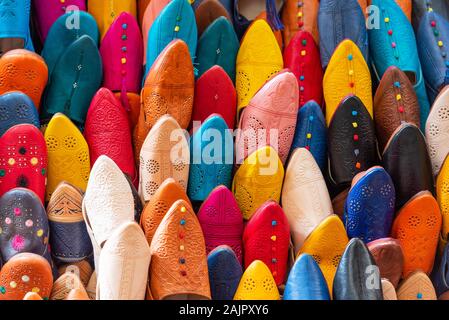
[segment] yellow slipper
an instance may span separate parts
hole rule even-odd
[[[244,273],[234,296],[234,300],[280,300],[279,292],[274,279],[268,267],[260,260],[254,260],[248,267]]]
[[[436,186],[437,198],[438,204],[441,210],[442,218],[441,239],[444,243],[448,240],[449,234],[449,161],[449,157],[446,157],[445,161],[444,161],[436,180]]]
[[[279,203],[284,173],[284,169],[281,161],[275,150],[269,146],[265,146],[254,152],[246,158],[235,174],[232,187],[233,192],[245,220],[249,220],[256,210],[264,203],[269,200],[273,200]]]
[[[326,122],[329,126],[331,119],[342,99],[349,95],[355,95],[361,100],[371,116],[373,118],[373,109],[372,86],[370,72],[367,64],[361,52],[355,43],[350,40],[344,40],[336,48],[330,60],[323,79],[323,90],[326,107]]]
[[[66,181],[85,192],[90,172],[90,162],[88,146],[83,136],[79,130],[71,121],[68,117],[61,113],[57,113],[51,119],[45,132],[45,137],[48,153],[48,176],[46,194],[46,201],[49,201],[52,194],[60,182]]]
[[[303,246],[298,252],[297,257],[301,254],[306,253],[313,257],[320,267],[328,285],[330,293],[332,293],[334,277],[342,255],[349,241],[343,224],[339,217],[335,215],[330,215],[319,224],[306,239]]]

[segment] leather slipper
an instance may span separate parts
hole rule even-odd
[[[160,223],[175,201],[183,199],[185,201],[190,205],[190,201],[186,194],[184,187],[182,186],[172,178],[167,178],[159,187],[151,199],[145,206],[141,216],[140,223],[148,243],[150,246],[154,235]]]
[[[0,95],[0,136],[4,134],[7,130],[14,126],[19,124],[23,124],[27,123],[33,125],[38,128],[40,127],[39,116],[37,109],[32,100],[26,95],[18,91],[14,92],[11,92]]]
[[[323,82],[323,91],[326,108],[326,121],[328,126],[343,98],[352,95],[358,97],[366,109],[368,114],[372,117],[373,113],[372,86],[369,68],[362,53],[355,43],[348,39],[342,41],[336,48],[332,55],[324,75]]]
[[[229,188],[231,187],[234,156],[234,151],[233,136],[224,119],[220,115],[214,114],[205,120],[201,126],[195,131],[190,140],[190,160],[189,181],[187,190],[189,198],[193,201],[204,201],[213,189],[220,185],[223,185]],[[209,149],[211,145],[209,141],[203,139],[208,136],[214,136],[213,146],[213,150]]]
[[[203,75],[207,70],[216,65],[222,67],[230,78],[234,83],[236,76],[236,60],[240,44],[230,21],[225,17],[219,17],[209,25],[202,34],[198,41],[196,65],[198,69],[198,76]],[[216,1],[210,0],[209,3],[219,3]]]
[[[150,130],[163,115],[168,114],[172,116],[179,124],[182,129],[187,129],[190,123],[193,105],[194,85],[194,75],[192,61],[189,54],[187,45],[182,40],[175,40],[167,45],[158,57],[151,69],[145,81],[141,94],[141,105],[139,117],[134,133],[134,145],[136,162],[139,157],[142,146],[147,135]]]
[[[198,29],[198,37],[201,37],[204,31],[217,19],[221,17],[225,18],[229,21],[231,21],[231,17],[230,17],[228,12],[225,8],[219,1],[213,0],[202,0],[200,4],[194,9],[197,27]]]
[[[274,279],[269,268],[260,260],[255,260],[247,267],[242,276],[238,287],[234,296],[234,300],[280,300],[280,295]]]
[[[378,239],[368,243],[367,246],[371,253],[379,269],[381,278],[386,279],[396,288],[401,278],[404,262],[404,257],[400,243],[398,240],[391,238],[384,238],[382,239]]]
[[[286,0],[284,3],[281,15],[284,26],[283,35],[284,43],[286,47],[294,36],[301,31],[306,31],[313,35],[314,40],[318,45],[320,39],[319,35],[318,22],[319,0],[304,0],[299,2],[296,0]]]
[[[437,13],[441,16],[447,21],[449,21],[449,4],[444,1],[426,1],[424,2],[420,0],[412,0],[412,21],[414,29],[418,30],[421,20],[423,16],[426,12],[433,11]]]
[[[19,124],[10,128],[0,139],[0,157],[1,161],[0,170],[0,196],[6,192],[16,187],[27,188],[31,190],[40,198],[42,203],[44,203],[47,178],[47,165],[48,163],[46,142],[43,135],[36,126],[29,124]]]
[[[253,97],[241,115],[236,138],[236,165],[241,164],[245,158],[263,146],[270,145],[277,151],[283,164],[286,162],[292,143],[296,127],[298,107],[298,83],[293,73],[287,71],[283,71],[270,78]]]
[[[84,287],[80,280],[78,276],[70,272],[62,274],[58,279],[56,279],[53,285],[50,297],[50,300],[65,300],[70,292],[74,289],[80,289],[85,291]]]
[[[437,261],[432,274],[431,278],[435,288],[436,293],[439,298],[445,296],[449,290],[449,270],[448,266],[449,262],[449,245],[446,245],[441,256]]]
[[[70,184],[62,181],[55,190],[50,199],[47,206],[47,211],[50,229],[50,238],[51,252],[53,259],[59,263],[73,263],[80,262],[92,256],[93,252],[91,241],[87,232],[86,225],[82,213],[82,207],[83,195],[82,191]]]
[[[3,266],[0,275],[0,300],[22,300],[27,293],[31,292],[39,294],[44,300],[48,300],[52,291],[53,279],[51,267],[47,260],[42,257],[42,256],[31,253],[22,253],[16,255]]]
[[[1,57],[0,62],[0,77],[3,81],[0,81],[0,94],[12,91],[19,91],[25,94],[31,98],[35,106],[39,109],[42,95],[48,79],[48,69],[43,58],[37,54],[23,49],[16,49],[8,52]]]
[[[313,257],[320,267],[326,280],[330,292],[332,294],[334,277],[342,255],[348,242],[348,238],[342,222],[336,215],[331,215],[326,218],[314,229],[306,239],[297,256],[306,253]]]
[[[404,121],[415,125],[419,127],[420,123],[419,103],[412,84],[404,72],[395,66],[391,66],[386,71],[381,79],[374,98],[374,117],[376,128],[376,133],[379,144],[379,149],[382,151],[393,133]]]
[[[292,155],[289,161],[285,176],[282,193],[282,206],[289,223],[295,251],[298,252],[301,248],[308,235],[327,217],[333,213],[332,205],[324,178],[311,153],[304,148],[298,148]]]
[[[99,269],[99,258],[101,249],[105,243],[110,237],[114,230],[125,222],[134,221],[134,203],[131,189],[127,180],[121,170],[111,159],[106,156],[100,156],[95,163],[93,167],[82,205],[82,212],[94,251],[95,268],[98,275],[100,274]]]
[[[217,247],[208,254],[208,267],[209,279],[211,290],[211,298],[214,300],[232,300],[234,296],[243,273],[242,267],[233,250],[229,247],[225,245]]]
[[[284,180],[284,169],[281,161],[275,150],[271,147],[266,146],[259,149],[251,154],[238,169],[235,173],[232,186],[232,190],[245,220],[249,220],[256,210],[264,203],[269,200],[273,200],[279,202],[281,193],[283,178]]]
[[[128,175],[133,182],[137,182],[137,175],[135,167],[131,130],[129,124],[127,112],[120,102],[109,89],[101,88],[95,95],[91,103],[87,114],[84,132],[84,136],[89,147],[90,160],[92,165],[95,163],[99,156],[106,155],[116,163],[124,173]]]
[[[330,296],[326,281],[322,272],[319,266],[316,262],[313,257],[307,254],[301,254],[297,259],[292,269],[290,270],[283,295],[283,300],[330,300]]]
[[[23,300],[43,300],[41,296],[38,294],[34,292],[29,292],[24,296]]]
[[[383,300],[397,300],[397,296],[395,288],[388,280],[384,279],[381,280],[382,284]]]
[[[446,242],[449,238],[449,161],[449,157],[446,157],[439,173],[436,180],[436,190],[437,200],[441,211],[442,217],[442,226],[441,233],[440,237],[442,241],[440,242]],[[441,246],[444,247],[445,245]]]
[[[358,238],[367,243],[371,241],[389,236],[395,212],[395,193],[393,181],[386,171],[382,168],[377,166],[371,168],[366,171],[359,174],[359,176],[353,179],[353,183],[347,197],[343,219],[349,238]]]
[[[277,286],[282,285],[285,281],[287,273],[287,267],[290,239],[290,230],[288,221],[281,207],[275,201],[268,201],[258,208],[246,225],[243,236],[244,254],[244,265],[246,269],[253,261],[258,260],[262,261],[270,269]]]
[[[139,191],[141,198],[145,203],[149,201],[159,187],[162,182],[171,177],[178,182],[186,189],[188,184],[189,172],[190,154],[189,145],[183,131],[179,125],[173,117],[169,115],[163,115],[156,123],[147,136],[143,144],[140,152]]]
[[[404,123],[394,131],[382,154],[382,165],[391,177],[395,185],[396,201],[396,211],[400,209],[407,201],[420,191],[427,190],[434,192],[434,182],[431,163],[425,139],[419,128],[414,125],[408,123]]]
[[[150,249],[142,230],[136,222],[124,222],[111,233],[101,252],[99,262],[101,271],[98,276],[97,291],[96,296],[97,300],[144,300],[148,278],[148,270],[150,263]]]
[[[306,102],[313,100],[322,106],[323,90],[322,86],[323,82],[323,72],[321,64],[319,49],[314,40],[312,34],[306,31],[299,31],[291,40],[289,44],[284,50],[283,55],[285,67],[291,70],[298,80],[299,90],[299,105],[300,109]]]
[[[205,238],[206,250],[208,254],[215,248],[221,245],[226,245],[231,248],[237,257],[239,263],[242,263],[243,257],[243,245],[242,241],[244,228],[242,215],[232,192],[226,186],[218,186],[213,190],[202,204],[197,215]]]
[[[335,276],[333,284],[333,300],[383,300],[381,280],[378,270],[375,266],[375,261],[368,249],[362,240],[357,238],[352,238],[348,244],[340,260]]]
[[[350,95],[342,100],[335,112],[329,124],[328,135],[329,157],[329,168],[332,181],[338,186],[349,186],[352,180],[355,175],[370,168],[379,162],[375,132],[374,122],[368,110],[361,100],[356,96]]]
[[[421,271],[415,271],[406,278],[403,281],[397,291],[397,296],[398,300],[437,300],[436,293],[431,281],[425,273]]]
[[[278,44],[270,26],[263,20],[255,20],[248,28],[245,34],[241,40],[241,45],[237,56],[236,65],[236,84],[238,104],[237,114],[239,115],[243,108],[247,106],[255,94],[270,77],[283,69],[283,58]]]
[[[90,169],[89,149],[85,139],[77,127],[72,123],[68,117],[61,113],[58,113],[53,116],[48,125],[44,135],[47,144],[48,158],[48,176],[46,194],[46,201],[49,201],[52,194],[61,181],[65,181],[84,191],[86,188],[89,177]]]
[[[0,40],[1,54],[12,49],[20,49],[24,48],[33,52],[34,50],[30,32],[30,20],[31,0],[19,0],[17,1],[8,1],[0,4],[0,11],[3,13],[0,22]]]
[[[434,262],[441,226],[441,214],[436,200],[429,191],[423,191],[418,193],[405,204],[397,214],[393,226],[392,233],[392,237],[399,240],[403,251],[404,257],[403,278],[407,277],[412,271],[420,270],[428,274],[431,272]]]
[[[87,287],[88,284],[91,278],[94,271],[89,261],[87,260],[83,260],[78,262],[59,265],[61,266],[58,269],[59,274],[63,274],[67,272],[71,272],[78,276],[84,286]]]
[[[233,83],[223,68],[217,65],[215,65],[203,73],[196,82],[192,117],[193,127],[195,127],[195,121],[203,123],[209,116],[215,113],[220,115],[226,122],[227,126],[231,129],[235,129],[236,107],[236,91]]]
[[[179,200],[174,203],[165,216],[157,229],[151,244],[150,285],[152,297],[156,300],[209,300],[211,296],[208,273],[206,251],[205,243],[201,228],[196,216],[189,204],[183,200]]]

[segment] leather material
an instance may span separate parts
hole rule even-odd
[[[32,100],[26,95],[18,91],[14,91],[16,92],[11,92],[0,95],[0,111],[2,115],[0,118],[0,136],[4,134],[7,130],[16,125],[21,124],[29,124],[33,125],[38,128],[40,127],[39,116],[37,109]]]
[[[277,30],[272,27],[272,30],[278,44],[282,51],[283,45],[283,41],[282,34],[280,29]],[[262,11],[255,19],[256,20],[261,19],[268,23],[271,27],[270,21],[270,19],[268,16],[266,11]],[[275,0],[275,2],[279,2],[279,0]],[[270,1],[272,0],[267,0]]]
[[[236,91],[233,83],[224,69],[219,66],[214,66],[209,69],[196,81],[192,117],[192,122],[198,121],[202,123],[211,115],[215,113],[220,115],[226,122],[227,126],[231,129],[235,129],[236,107]],[[196,127],[194,123],[192,127]]]
[[[395,130],[386,146],[382,155],[382,165],[388,173],[394,182],[396,195],[396,211],[400,208],[419,191],[428,190],[433,193],[434,187],[434,183],[429,155],[428,156],[426,143],[424,137],[419,129],[414,125],[405,123]]]
[[[216,248],[209,253],[207,258],[208,266],[209,279],[211,290],[211,298],[214,300],[232,300],[236,291],[243,273],[241,265],[235,254],[230,247],[224,245]]]
[[[47,205],[47,211],[50,228],[50,237],[51,253],[54,260],[60,263],[76,263],[92,256],[93,250],[82,213],[82,205],[83,193],[75,187],[65,182],[61,182],[56,189]]]
[[[238,104],[238,115],[242,109],[248,105],[250,101],[263,84],[273,75],[283,69],[283,58],[278,44],[269,25],[263,20],[255,20],[249,27],[241,41],[241,45],[237,56],[236,67],[236,85]]]
[[[233,178],[232,190],[245,220],[249,220],[256,210],[264,203],[269,200],[273,200],[279,203],[284,173],[284,169],[282,163],[274,149],[270,147],[262,147],[250,155],[237,170]]]
[[[339,216],[342,220],[344,213],[344,208],[349,191],[350,188],[348,187],[336,195],[332,200],[332,206],[335,214]]]
[[[449,256],[449,247],[447,244],[443,250],[443,254],[440,258],[437,265],[435,267],[432,274],[432,280],[437,296],[440,297],[449,291],[449,274],[448,270]]]
[[[428,191],[424,191],[417,194],[404,205],[398,213],[393,225],[392,236],[400,241],[404,256],[403,278],[417,270],[420,270],[428,274],[431,272],[434,262],[441,225],[441,213],[438,204],[432,195]]]
[[[148,275],[148,270],[150,263],[150,248],[140,227],[134,222],[126,222],[114,230],[102,249],[99,260],[101,272],[99,273],[97,287],[97,300],[144,300]]]
[[[179,200],[174,203],[165,216],[155,233],[151,246],[150,283],[151,293],[155,300],[180,299],[188,300],[207,299],[211,298],[207,264],[206,249],[201,227],[193,210],[187,202],[183,200]]]
[[[2,261],[7,262],[15,255],[19,253],[28,252],[47,257],[48,253],[49,226],[46,212],[40,200],[35,193],[27,189],[21,188],[15,188],[4,194],[0,199],[0,211],[3,218],[0,224],[2,231],[0,237]]]
[[[208,70],[216,65],[222,67],[233,81],[235,81],[236,75],[236,60],[240,44],[231,23],[224,17],[219,17],[208,26],[199,38],[196,55],[196,63],[195,65],[198,70],[198,76],[202,75]],[[211,1],[209,2],[216,3],[216,1]]]
[[[29,25],[30,19],[31,0],[19,0],[12,2],[10,1],[0,4],[0,11],[4,13],[0,19],[0,39],[16,38],[23,42],[21,47],[34,52],[33,44],[30,33]]]
[[[65,114],[80,126],[84,124],[85,118],[91,101],[95,93],[100,87],[102,79],[102,67],[101,58],[94,40],[85,34],[68,46],[55,65],[47,86],[43,103],[43,110],[42,117],[47,120],[56,113],[61,112]]]
[[[82,289],[72,289],[67,296],[65,300],[74,300],[78,301],[83,300],[90,300],[85,289],[84,288]]]
[[[340,260],[335,276],[333,284],[333,300],[383,300],[383,297],[380,277],[373,275],[374,270],[371,269],[375,266],[375,261],[368,249],[361,239],[357,238],[352,238],[348,244]],[[370,283],[371,287],[367,286],[367,283]]]
[[[306,102],[313,100],[321,106],[323,97],[322,81],[323,79],[323,71],[321,67],[321,63],[319,49],[314,40],[312,34],[306,31],[300,31],[292,38],[289,44],[285,49],[283,55],[285,67],[291,70],[297,79],[299,87],[299,105],[300,109]]]
[[[204,235],[207,253],[209,254],[213,249],[222,245],[227,245],[232,249],[241,265],[243,258],[243,245],[242,240],[244,227],[242,214],[232,193],[229,189],[224,186],[218,186],[211,192],[198,211],[198,219]]]
[[[320,39],[319,35],[318,22],[319,0],[304,0],[300,2],[296,0],[285,0],[284,3],[282,13],[282,21],[284,25],[283,36],[285,46],[288,46],[292,38],[300,31],[306,31],[311,33],[316,43],[319,44]]]
[[[148,5],[145,10],[144,15],[141,26],[142,26],[142,30],[144,50],[144,65],[146,64],[148,44],[148,37],[149,31],[156,18],[158,17],[160,13],[168,4],[172,0],[152,0]]]
[[[45,132],[45,139],[47,144],[48,158],[46,201],[49,201],[53,192],[61,181],[65,181],[85,191],[89,177],[90,169],[89,149],[85,139],[76,126],[72,123],[68,117],[60,113],[56,113],[51,119]]]
[[[23,299],[24,300],[44,300],[39,296],[40,295],[34,292],[29,292],[27,293],[26,293]]]
[[[402,270],[403,270],[404,258],[401,246],[399,241],[395,239],[391,238],[385,238],[381,239],[378,239],[368,243],[367,246],[371,253],[375,261],[375,263],[379,268],[380,273],[380,277],[386,279],[396,288],[401,278]]]
[[[426,123],[425,133],[428,151],[432,165],[432,169],[434,176],[437,176],[449,151],[449,144],[448,146],[449,136],[448,131],[449,127],[449,123],[448,119],[449,115],[448,105],[449,99],[449,86],[445,86],[440,92],[432,106],[432,108]]]
[[[409,21],[411,22],[412,8],[412,0],[395,0],[396,4],[399,6],[406,16]]]
[[[135,156],[136,162],[139,157],[142,145],[149,131],[155,124],[157,120],[165,114],[170,114],[179,124],[181,128],[186,129],[190,123],[193,104],[194,86],[194,75],[192,61],[189,55],[187,46],[182,40],[177,40],[170,43],[163,51],[155,62],[148,75],[141,93],[141,107],[138,122],[134,131],[134,140]]]
[[[188,190],[187,188],[189,198],[193,201],[204,201],[215,187],[222,185],[231,188],[234,152],[233,136],[228,127],[224,119],[220,116],[214,114],[207,118],[201,126],[192,136],[190,140],[190,164]],[[213,142],[208,140],[213,137]],[[212,145],[213,149],[209,150]]]
[[[348,186],[355,175],[370,168],[379,162],[377,150],[375,131],[373,120],[366,107],[358,97],[352,95],[343,99],[334,114],[328,128],[329,164],[331,178],[335,184],[339,185]]]
[[[287,273],[287,266],[290,238],[290,231],[288,219],[280,206],[275,201],[269,201],[260,206],[245,226],[243,237],[244,251],[244,265],[246,269],[253,261],[260,260],[269,268],[278,287],[285,282]]]
[[[384,279],[382,279],[381,282],[382,284],[383,300],[397,300],[397,296],[395,288],[388,280]]]
[[[296,129],[290,152],[291,155],[298,148],[306,148],[311,154],[322,172],[324,173],[327,168],[327,140],[325,119],[322,111],[319,105],[314,101],[309,101],[300,108],[298,112]]]
[[[241,114],[239,125],[240,130],[236,136],[236,163],[240,164],[251,154],[261,147],[269,145],[277,151],[283,164],[286,162],[292,143],[296,127],[297,116],[298,108],[297,104],[298,98],[298,84],[293,73],[285,71],[275,75],[267,81],[249,102],[249,104]]]
[[[225,8],[230,15],[232,15],[234,6],[234,1],[232,0],[218,0],[221,5]],[[204,0],[193,0],[192,2],[192,6],[195,10],[200,4],[202,4]]]
[[[435,12],[427,12],[422,17],[418,31],[416,35],[420,60],[427,62],[422,64],[422,69],[426,84],[427,92],[430,104],[432,104],[437,96],[441,88],[449,84],[449,63],[445,46],[449,43],[449,22]]]
[[[406,279],[404,279],[397,291],[397,296],[398,300],[436,300],[437,298],[433,285],[431,281],[425,273],[421,271],[416,271],[408,276]]]
[[[424,128],[429,111],[429,103],[426,91],[414,33],[412,27],[404,13],[394,0],[372,0],[371,4],[380,8],[379,13],[379,27],[368,30],[370,48],[370,55],[375,76],[380,80],[387,69],[391,66],[395,66],[402,70],[411,74],[412,83],[416,92],[420,106],[420,112],[421,128]]]
[[[129,110],[127,110],[128,119],[130,124],[131,132],[134,132],[135,126],[137,125],[139,117],[140,111],[140,107],[141,103],[140,98],[140,94],[130,93],[129,92],[126,94],[129,105]],[[121,92],[117,92],[113,94],[120,100],[122,96]]]
[[[233,300],[280,300],[280,297],[278,289],[269,268],[260,260],[255,260],[248,266],[243,274]]]
[[[0,95],[12,91],[19,91],[30,97],[38,110],[40,107],[41,97],[48,80],[48,69],[44,60],[42,57],[32,52],[21,49],[17,49],[9,51],[2,56],[0,60],[0,77],[2,80],[0,84]]]
[[[436,194],[438,203],[441,210],[442,218],[442,222],[441,237],[444,243],[449,239],[449,161],[447,157],[443,164],[439,174],[436,180]]]
[[[87,260],[81,260],[81,261],[73,263],[69,263],[60,265],[58,269],[59,274],[61,275],[65,273],[73,273],[78,276],[83,286],[87,286],[92,275],[94,271],[89,261]]]
[[[93,40],[95,44],[98,44],[99,38],[99,32],[97,24],[94,18],[90,14],[81,11],[77,13],[79,21],[79,28],[66,28],[66,22],[73,18],[70,13],[63,15],[56,20],[50,29],[48,35],[47,40],[45,43],[41,54],[45,61],[48,67],[50,78],[53,73],[59,59],[71,44],[84,35],[88,36]]]
[[[143,80],[145,81],[148,74],[154,63],[160,54],[169,43],[176,39],[184,41],[187,46],[192,61],[194,61],[197,47],[197,29],[194,12],[187,0],[173,0],[161,11],[149,30],[147,48],[146,66]],[[182,77],[186,77],[184,73]]]
[[[303,245],[305,240],[314,229],[327,217],[333,213],[332,205],[328,190],[324,178],[311,153],[304,148],[299,148],[292,154],[286,171],[282,194],[282,206],[288,219],[292,236],[295,252],[299,251]]]
[[[321,61],[323,68],[326,68],[337,46],[344,40],[351,40],[357,45],[366,61],[368,61],[368,36],[365,23],[365,16],[357,0],[342,1],[328,0],[321,0],[318,15],[318,27],[320,31],[320,47]]]
[[[190,201],[186,194],[185,189],[177,182],[172,178],[168,178],[162,183],[148,203],[145,206],[141,216],[140,223],[148,243],[150,246],[154,235],[160,223],[173,204],[178,200],[185,200],[190,206]]]
[[[121,170],[129,176],[133,182],[138,178],[136,173],[132,141],[127,112],[120,102],[109,89],[101,88],[95,95],[91,103],[87,114],[84,135],[89,146],[89,153],[92,166],[101,155],[105,155],[112,159],[120,168]]]
[[[0,296],[0,300],[22,300],[28,292],[33,292],[38,294],[45,299],[49,298],[52,289],[53,279],[51,267],[47,260],[38,255],[31,253],[22,253],[15,256],[3,266],[0,276],[0,288],[1,292]],[[23,281],[24,279],[28,281]]]
[[[0,139],[0,161],[2,165],[0,167],[0,196],[6,192],[16,187],[21,187],[30,189],[39,197],[42,203],[44,203],[47,174],[47,149],[44,137],[37,127],[29,124],[19,124],[9,129]]]
[[[365,60],[361,52],[355,43],[350,40],[343,40],[336,48],[330,60],[323,79],[323,88],[324,98],[326,105],[326,123],[329,126],[335,112],[343,99],[349,95],[353,95],[359,98],[372,118],[373,112],[373,106],[371,80],[370,72]]]
[[[349,240],[343,225],[339,217],[335,215],[331,215],[323,220],[309,235],[297,255],[297,257],[304,253],[306,253],[312,256],[318,264],[326,280],[330,292],[332,292],[334,278],[341,256],[343,253]]]
[[[126,178],[131,189],[133,197],[134,211],[134,219],[137,223],[138,222],[140,221],[140,217],[143,210],[143,203],[138,192],[138,191],[133,183],[133,182],[127,174],[125,174],[125,178]]]
[[[142,201],[146,202],[150,200],[162,182],[171,177],[181,184],[187,190],[189,175],[190,152],[188,142],[182,130],[174,118],[169,115],[164,115],[158,121],[148,134],[144,142],[140,153],[139,186],[139,191]],[[176,153],[172,150],[179,150]]]
[[[449,21],[449,5],[446,1],[430,0],[426,1],[416,0],[412,0],[412,21],[414,29],[418,30],[421,20],[424,14],[429,11],[433,11],[444,18],[447,21]]]
[[[346,200],[345,211],[343,220],[349,238],[358,238],[366,243],[371,241],[389,236],[395,212],[395,193],[393,181],[386,171],[380,167],[373,167],[362,173],[357,182],[354,182],[349,192]]]
[[[43,44],[46,39],[49,31],[53,24],[60,16],[65,14],[67,11],[75,9],[75,8],[80,11],[86,11],[86,0],[66,0],[62,1],[58,0],[33,0],[33,7],[38,29],[38,33]]]
[[[313,257],[307,254],[301,254],[296,261],[288,276],[283,296],[283,300],[330,300],[330,296],[326,281],[322,272]]]
[[[415,125],[419,127],[420,125],[419,105],[417,97],[412,84],[404,72],[394,66],[392,66],[387,69],[382,78],[377,89],[374,99],[374,117],[376,128],[376,133],[380,150],[383,150],[389,139],[393,133],[404,121]]]
[[[134,221],[134,205],[132,192],[128,182],[121,170],[111,159],[104,155],[99,157],[92,168],[82,206],[83,215],[89,235],[94,251],[94,256],[95,268],[98,275],[102,273],[99,271],[100,264],[99,260],[101,249],[106,241],[110,238],[115,229],[126,222]]]
[[[136,18],[137,9],[135,0],[114,0],[106,2],[102,0],[88,0],[88,10],[90,14],[94,17],[98,24],[101,36],[103,38],[110,26],[118,15],[123,12],[128,12]]]
[[[143,44],[139,26],[135,18],[127,12],[122,12],[114,21],[107,32],[101,43],[100,49],[103,65],[103,86],[113,91],[121,91],[122,95],[121,99],[126,107],[129,104],[127,100],[126,92],[140,93],[142,74],[143,52]]]
[[[210,24],[220,17],[225,17],[229,21],[231,21],[231,18],[228,12],[225,8],[219,1],[213,0],[204,0],[195,8],[194,8],[197,27],[198,29],[198,37],[200,37]]]
[[[70,272],[66,272],[60,276],[54,281],[51,294],[48,300],[61,301],[66,299],[71,290],[78,288],[83,288],[83,284],[81,282],[79,278],[76,274]]]

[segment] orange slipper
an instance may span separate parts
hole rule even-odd
[[[23,300],[43,300],[42,297],[38,296],[40,295],[34,292],[29,292],[24,296]]]
[[[20,91],[29,96],[33,101],[35,106],[39,111],[40,102],[43,91],[47,83],[48,77],[48,68],[43,58],[36,53],[22,49],[15,49],[17,50],[12,50],[3,55],[0,61],[0,95],[12,91]]]
[[[421,270],[428,274],[431,272],[433,265],[439,238],[439,234],[441,227],[442,219],[438,203],[429,191],[421,191],[409,200],[401,209],[398,213],[393,224],[392,233],[392,237],[399,240],[404,254],[404,265],[402,274],[404,278],[416,270]]]
[[[66,300],[90,300],[85,289],[72,289],[69,293],[65,299]]]

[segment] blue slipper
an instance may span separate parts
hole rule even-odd
[[[33,43],[31,38],[29,26],[30,22],[30,11],[31,7],[30,0],[18,0],[14,1],[8,0],[10,1],[0,1],[0,39],[9,38],[18,38],[23,39],[24,43],[23,48],[30,51],[34,51]]]
[[[438,297],[449,291],[449,243],[443,248],[443,253],[439,260],[439,263],[435,265],[432,275],[432,280]]]
[[[39,116],[38,112],[32,100],[26,95],[22,93],[17,91],[18,92],[11,92],[1,95],[0,96],[0,136],[4,134],[7,130],[15,125],[20,124],[32,124],[38,128],[40,127]]]

